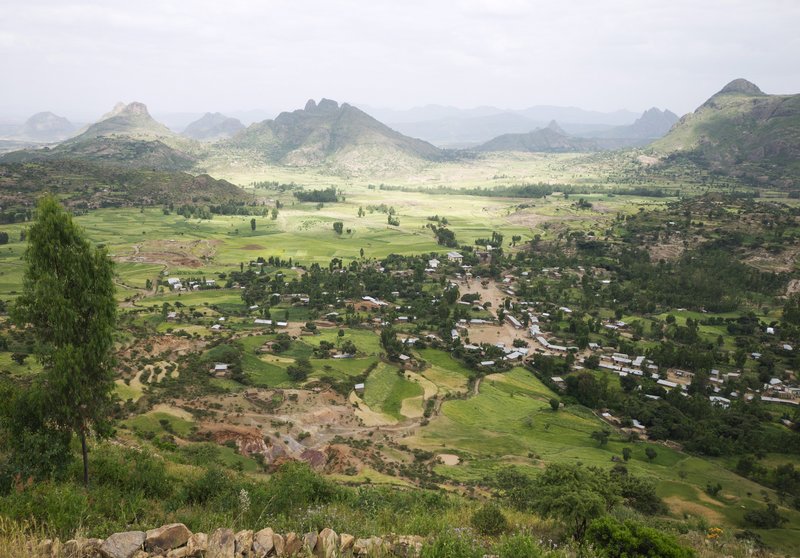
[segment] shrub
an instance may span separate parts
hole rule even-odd
[[[341,497],[341,489],[332,482],[315,473],[306,463],[294,462],[288,462],[281,466],[270,480],[266,491],[273,509],[283,512],[314,504],[324,504],[329,503]]]
[[[770,529],[779,527],[788,520],[779,514],[777,505],[768,501],[766,508],[749,510],[744,515],[744,519],[747,524],[757,528]]]
[[[655,529],[646,527],[631,521],[620,522],[607,516],[592,522],[586,534],[586,540],[604,550],[606,556],[610,558],[624,558],[634,556],[652,558],[692,558],[696,555],[693,550],[680,546],[675,538]]]
[[[509,524],[507,519],[498,506],[492,503],[486,503],[471,516],[471,525],[478,533],[489,536],[497,536],[505,532],[509,529]]]
[[[481,558],[484,554],[483,550],[470,538],[461,533],[457,533],[450,531],[446,531],[435,537],[432,541],[428,542],[422,547],[421,558]]]
[[[172,491],[172,483],[167,475],[164,462],[150,453],[134,449],[118,449],[104,444],[91,453],[90,467],[93,472],[95,483],[115,488],[127,494],[140,492],[149,497],[164,498],[170,495]]]
[[[512,535],[504,535],[494,547],[494,554],[501,558],[537,558],[543,556],[543,551],[534,538],[530,535],[522,533],[516,533]]]

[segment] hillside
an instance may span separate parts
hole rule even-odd
[[[207,113],[199,119],[191,123],[183,130],[182,135],[192,139],[204,141],[214,141],[231,137],[246,127],[237,119],[229,117],[217,112],[218,113]]]
[[[91,125],[82,133],[70,141],[81,142],[91,138],[121,135],[134,138],[150,140],[160,138],[170,138],[175,136],[176,134],[152,118],[145,104],[138,102],[132,102],[128,104],[119,103],[108,113],[97,122]]]
[[[800,95],[771,95],[763,93],[757,86],[743,79],[737,79],[727,85],[692,113],[681,118],[668,135],[651,145],[658,154],[670,156],[670,160],[687,159],[710,170],[759,182],[790,186],[800,174]]]
[[[59,196],[66,205],[78,208],[119,207],[170,204],[202,204],[228,202],[242,202],[246,199],[243,190],[224,180],[217,180],[207,175],[194,176],[180,172],[128,169],[82,161],[67,160],[20,163],[0,163],[0,205],[4,210],[13,207],[31,207],[42,193],[50,192]]]
[[[266,162],[294,166],[315,166],[326,165],[339,170],[378,170],[401,166],[408,166],[441,159],[443,155],[439,149],[429,143],[402,135],[358,109],[346,103],[341,105],[332,100],[322,99],[319,104],[310,99],[303,110],[281,113],[277,118],[254,124],[224,143],[229,148],[253,151]]]
[[[91,125],[83,132],[51,149],[30,149],[8,153],[0,158],[0,162],[16,162],[67,159],[75,159],[114,164],[130,168],[145,168],[169,171],[188,170],[194,165],[198,148],[192,140],[180,137],[152,118],[144,104],[135,102],[126,105],[120,103],[99,121]]]
[[[524,134],[503,134],[475,148],[475,150],[484,152],[505,151],[532,152],[587,152],[600,150],[598,143],[592,139],[569,136],[554,120],[545,128],[540,128]]]

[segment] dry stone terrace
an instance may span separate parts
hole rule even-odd
[[[220,528],[210,533],[192,533],[183,523],[174,523],[146,531],[134,531],[114,533],[104,540],[95,538],[87,539],[72,539],[65,542],[49,539],[39,542],[27,549],[31,558],[236,558],[297,557],[331,558],[346,557],[396,556],[408,558],[419,556],[424,542],[423,537],[390,535],[383,537],[357,538],[346,533],[338,534],[329,528],[302,534],[291,532],[281,534],[268,527],[257,531],[243,530],[237,532],[228,528]]]

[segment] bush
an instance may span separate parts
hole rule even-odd
[[[654,558],[692,558],[696,555],[693,550],[679,545],[676,539],[655,529],[646,527],[631,521],[620,522],[607,516],[591,522],[586,534],[586,540],[604,550],[606,556],[610,558],[626,558],[632,556]]]
[[[509,529],[509,524],[507,519],[498,506],[492,503],[487,503],[474,513],[471,518],[471,523],[473,527],[478,533],[489,536],[497,536],[505,532]]]
[[[504,535],[494,547],[494,554],[501,558],[537,558],[542,556],[543,552],[537,541],[531,535],[520,533],[516,533],[510,536]]]
[[[184,500],[188,503],[193,504],[205,504],[226,494],[232,494],[235,490],[232,482],[222,470],[215,467],[206,470],[202,476],[186,484]]]
[[[294,462],[288,462],[281,466],[270,480],[266,490],[272,509],[284,512],[311,505],[329,503],[341,497],[342,490],[333,483],[314,472],[306,463]]]
[[[777,505],[768,501],[766,508],[750,510],[744,514],[744,519],[747,524],[757,528],[770,529],[779,527],[788,520],[779,514]]]
[[[99,447],[91,453],[90,465],[95,483],[115,488],[127,494],[139,492],[148,497],[164,498],[170,495],[172,491],[172,483],[167,475],[163,460],[153,457],[151,453],[133,449],[119,449],[105,445]]]
[[[428,542],[422,547],[421,558],[481,558],[484,554],[483,550],[468,537],[463,534],[446,531],[435,537],[432,541]]]

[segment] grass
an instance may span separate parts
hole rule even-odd
[[[404,418],[400,411],[404,399],[421,396],[424,392],[419,385],[406,379],[397,373],[397,369],[383,363],[371,372],[365,383],[364,401],[374,410],[379,411],[399,420]]]
[[[148,433],[157,434],[165,432],[173,433],[181,438],[190,435],[193,423],[169,413],[157,411],[152,411],[147,413],[130,418],[122,423],[132,430],[144,433]],[[170,426],[164,427],[161,421],[165,421]]]

